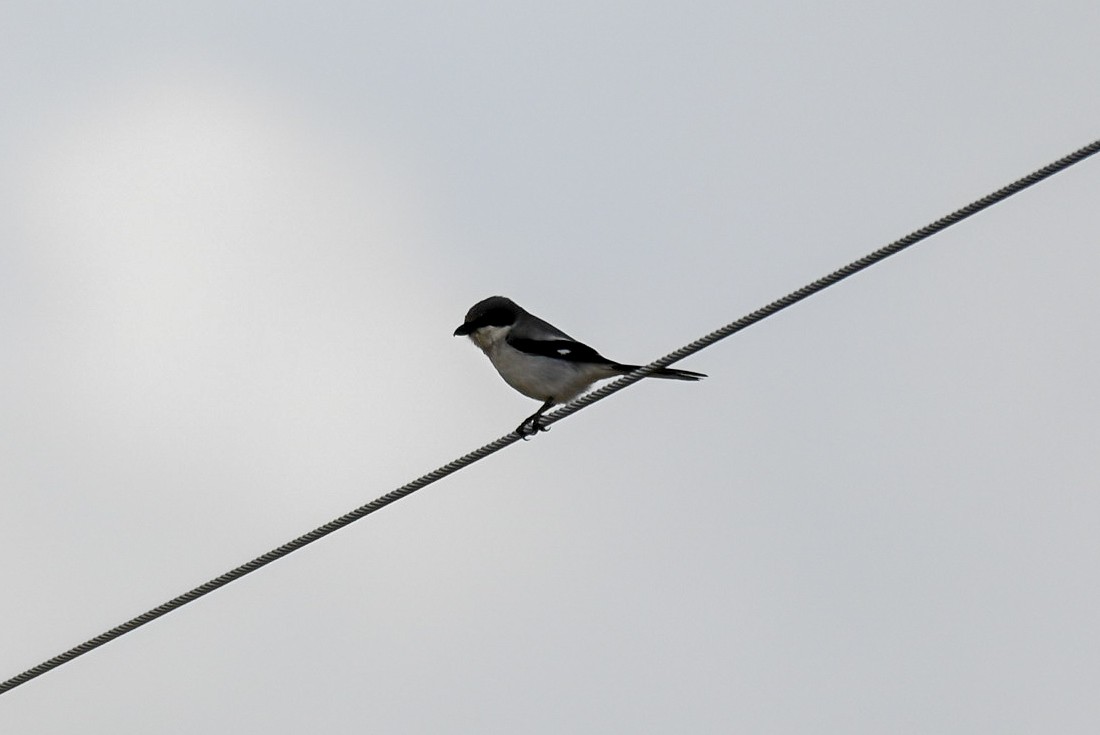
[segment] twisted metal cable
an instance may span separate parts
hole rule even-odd
[[[520,439],[517,434],[512,433],[483,446],[429,473],[256,558],[213,579],[26,671],[0,684],[0,695],[61,665],[140,627],[264,566],[332,533],[398,500],[504,448]]]
[[[638,381],[655,371],[679,361],[831,286],[1003,200],[1095,154],[1100,151],[1100,139],[1092,143],[905,236],[719,329],[596,390],[584,395],[555,411],[544,416],[541,423],[546,427]]]
[[[543,418],[543,425],[552,424],[640,380],[656,370],[679,361],[915,244],[1079,162],[1100,151],[1100,139],[1008,185],[745,316],[566,405]],[[2,694],[269,564],[518,441],[521,437],[513,432],[479,448],[320,527],[264,554],[28,670],[1,683],[0,690]]]

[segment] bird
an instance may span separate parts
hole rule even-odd
[[[527,311],[507,297],[493,296],[482,300],[469,309],[462,324],[454,332],[454,336],[466,336],[482,350],[507,384],[525,396],[543,402],[540,408],[520,424],[515,432],[525,439],[549,428],[539,425],[544,413],[552,406],[570,401],[588,389],[594,382],[632,372],[642,366],[619,363],[604,357],[587,345],[577,341],[552,325]],[[661,368],[646,376],[689,381],[697,381],[708,376],[697,372],[668,368]]]

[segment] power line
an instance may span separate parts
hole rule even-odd
[[[638,381],[654,371],[683,359],[859,272],[1099,152],[1100,139],[1028,175],[745,316],[568,404],[544,417],[543,425],[550,425]],[[0,695],[55,668],[146,624],[358,520],[518,441],[521,437],[513,432],[479,448],[318,528],[262,555],[26,671],[0,684]]]
[[[615,381],[582,396],[543,418],[542,425],[547,426],[638,381],[657,369],[673,364],[695,353],[823,290],[891,256],[1060,172],[1100,151],[1100,139],[1090,144],[907,235],[705,336]]]

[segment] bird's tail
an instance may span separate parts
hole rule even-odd
[[[652,377],[692,381],[697,381],[708,376],[705,374],[691,371],[669,368],[661,368],[646,377]],[[616,364],[613,367],[625,374],[638,369],[643,366],[635,365]]]

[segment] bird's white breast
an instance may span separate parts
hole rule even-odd
[[[469,336],[485,352],[500,375],[511,387],[526,396],[541,401],[552,399],[557,403],[569,401],[584,391],[595,381],[615,375],[615,371],[603,366],[561,360],[519,351],[506,342],[506,338],[512,327],[481,327]]]

